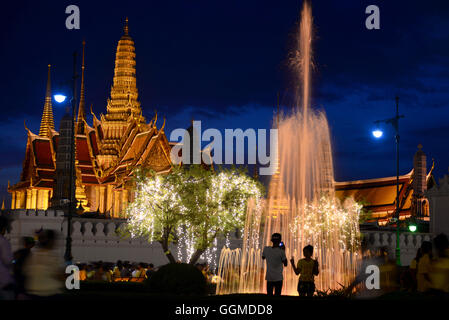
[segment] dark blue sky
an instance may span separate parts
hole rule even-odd
[[[228,128],[268,128],[276,107],[276,93],[280,92],[282,108],[292,108],[288,99],[293,76],[287,65],[288,55],[293,46],[302,1],[229,0],[225,1],[198,0],[148,1],[18,1],[2,4],[0,60],[2,64],[0,104],[1,109],[0,162],[0,192],[4,196],[8,179],[14,184],[18,181],[25,152],[26,138],[23,120],[33,132],[38,133],[44,101],[47,65],[52,64],[52,83],[54,91],[70,81],[73,50],[81,51],[82,38],[86,40],[86,100],[97,114],[104,112],[112,81],[116,46],[121,35],[125,16],[129,17],[130,34],[135,41],[137,58],[137,82],[144,114],[151,120],[154,108],[167,117],[166,133],[178,127],[188,127],[191,118],[203,120],[203,127]],[[335,175],[337,181],[389,176],[395,175],[395,147],[392,129],[387,130],[384,139],[374,141],[370,134],[375,120],[393,117],[395,94],[400,96],[400,111],[406,116],[401,122],[401,172],[406,174],[412,167],[412,158],[418,144],[422,143],[430,164],[432,157],[436,162],[436,177],[446,174],[449,163],[449,30],[449,1],[426,1],[344,1],[312,1],[315,26],[314,57],[316,67],[313,74],[312,105],[326,112],[330,123],[334,154]],[[71,4],[79,5],[81,13],[81,30],[65,29],[65,7]],[[365,25],[365,7],[374,3],[380,7],[380,30],[366,30]],[[64,110],[53,104],[57,129]]]

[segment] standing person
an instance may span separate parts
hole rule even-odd
[[[419,261],[422,255],[422,251],[421,248],[418,248],[416,256],[411,262],[409,268],[411,280],[411,289],[412,291],[416,291],[417,287],[417,269]]]
[[[271,247],[267,246],[263,248],[262,259],[266,260],[267,264],[266,280],[267,282],[267,295],[272,296],[273,294],[273,288],[276,296],[280,296],[282,291],[283,279],[283,267],[288,265],[287,259],[285,253],[285,247],[281,240],[281,234],[277,233],[274,233],[271,238],[272,245]]]
[[[34,239],[31,237],[23,237],[22,242],[23,240],[23,248],[18,250],[14,252],[14,276],[16,284],[16,298],[21,299],[25,293],[25,277],[23,272],[23,268],[26,261],[29,256],[30,256],[31,250],[34,247],[35,243]]]
[[[298,289],[299,296],[313,296],[315,289],[314,276],[317,276],[319,273],[319,269],[318,260],[312,259],[313,251],[313,246],[307,244],[303,249],[304,258],[299,260],[296,267],[295,265],[295,261],[293,256],[290,261],[292,265],[294,271],[296,275],[300,275],[298,283]]]
[[[431,283],[430,276],[431,271],[432,249],[432,243],[428,241],[423,241],[421,247],[422,252],[422,256],[419,260],[417,270],[417,290],[420,292],[424,292],[428,291],[431,287]]]
[[[8,225],[8,221],[6,217],[0,215],[0,300],[10,300],[14,299],[14,282],[12,274],[12,266],[13,258],[9,241],[4,237],[7,230]]]
[[[444,234],[438,234],[434,239],[434,244],[437,254],[437,259],[433,262],[432,267],[432,274],[431,272],[430,277],[432,284],[432,288],[435,293],[442,293],[449,294],[449,242],[448,237]]]
[[[30,256],[24,267],[24,273],[26,278],[25,289],[30,296],[35,299],[56,297],[61,291],[63,284],[64,275],[63,262],[57,253],[53,250],[54,248],[56,237],[56,233],[52,230],[43,230],[39,233],[38,240],[38,246],[37,250],[33,251]]]

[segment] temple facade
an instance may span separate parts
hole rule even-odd
[[[352,197],[357,201],[363,205],[366,214],[366,218],[362,225],[366,227],[373,226],[386,226],[392,222],[397,216],[396,201],[397,193],[396,189],[397,183],[397,176],[387,177],[354,181],[336,182],[335,187],[336,196],[342,200],[348,197]],[[422,145],[418,145],[418,149],[413,158],[413,167],[411,171],[406,174],[399,176],[399,219],[402,221],[412,218],[424,222],[430,221],[430,212],[429,201],[426,195],[427,190],[431,188],[436,184],[433,175],[434,163],[428,172],[427,167],[426,155],[422,149]]]
[[[136,81],[136,66],[134,40],[130,37],[127,18],[123,33],[117,45],[113,83],[106,107],[106,114],[102,114],[98,117],[90,110],[94,121],[90,126],[86,121],[84,77],[85,66],[84,61],[84,42],[81,80],[80,99],[74,126],[75,134],[75,167],[73,171],[75,184],[74,189],[77,202],[77,212],[94,212],[112,217],[124,217],[125,208],[132,199],[132,176],[135,169],[141,167],[149,168],[159,173],[169,172],[171,166],[170,153],[172,145],[168,141],[164,132],[165,120],[161,126],[157,126],[157,113],[149,123],[142,114]],[[27,143],[20,181],[13,185],[7,185],[12,198],[11,209],[28,209],[43,210],[59,206],[64,199],[68,198],[67,193],[68,186],[61,174],[70,170],[64,170],[70,153],[70,141],[66,141],[71,134],[71,115],[67,114],[62,118],[59,132],[55,130],[52,108],[52,97],[49,65],[44,109],[39,134],[35,134],[25,127],[27,134]]]

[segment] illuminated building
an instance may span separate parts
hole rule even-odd
[[[129,34],[127,18],[124,32],[117,45],[113,83],[106,108],[106,114],[101,114],[99,118],[91,111],[93,118],[92,127],[86,121],[84,75],[84,48],[83,57],[80,98],[75,125],[76,143],[75,171],[76,181],[76,195],[78,212],[86,211],[118,217],[123,216],[124,210],[132,197],[130,191],[132,187],[131,178],[134,170],[139,167],[146,167],[160,173],[169,171],[171,165],[170,154],[171,146],[164,133],[165,121],[158,129],[157,124],[157,115],[148,123],[142,113],[136,82],[136,67],[134,42]],[[61,130],[57,132],[54,127],[51,93],[50,67],[49,65],[44,109],[39,134],[35,134],[26,127],[27,137],[25,157],[19,183],[7,187],[12,196],[11,209],[31,209],[42,210],[59,205],[59,201],[64,197],[62,190],[68,186],[63,183],[56,183],[58,161],[63,161],[70,154],[61,150],[58,157],[57,150],[64,136],[61,131],[67,129],[65,124],[70,123],[70,117],[61,121]]]
[[[336,182],[335,186],[336,192],[336,196],[342,199],[352,196],[357,201],[363,204],[365,210],[368,214],[366,225],[377,224],[384,227],[396,217],[396,176],[382,178],[343,182]],[[399,200],[400,220],[405,220],[412,217],[424,221],[429,221],[429,201],[425,195],[427,190],[436,184],[432,174],[434,167],[433,163],[429,172],[427,172],[426,163],[426,156],[420,144],[413,160],[414,165],[413,169],[407,174],[399,176]]]

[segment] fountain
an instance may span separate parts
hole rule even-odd
[[[342,203],[334,196],[334,179],[331,147],[328,123],[325,114],[310,108],[310,82],[312,58],[312,17],[310,4],[305,0],[301,15],[301,20],[298,35],[298,46],[291,62],[298,75],[297,95],[294,108],[290,114],[279,115],[276,124],[278,128],[278,151],[277,170],[270,182],[267,199],[259,203],[249,201],[242,248],[233,250],[223,248],[219,262],[218,276],[221,280],[217,285],[217,294],[242,293],[265,293],[265,264],[260,257],[263,246],[270,245],[271,233],[281,232],[286,248],[287,259],[294,257],[296,261],[302,257],[302,248],[309,244],[314,245],[314,258],[318,260],[320,267],[320,273],[315,280],[317,290],[337,289],[350,283],[355,276],[358,259],[359,233],[358,217],[361,207],[350,198]],[[290,265],[284,269],[283,294],[296,295],[298,279]]]

